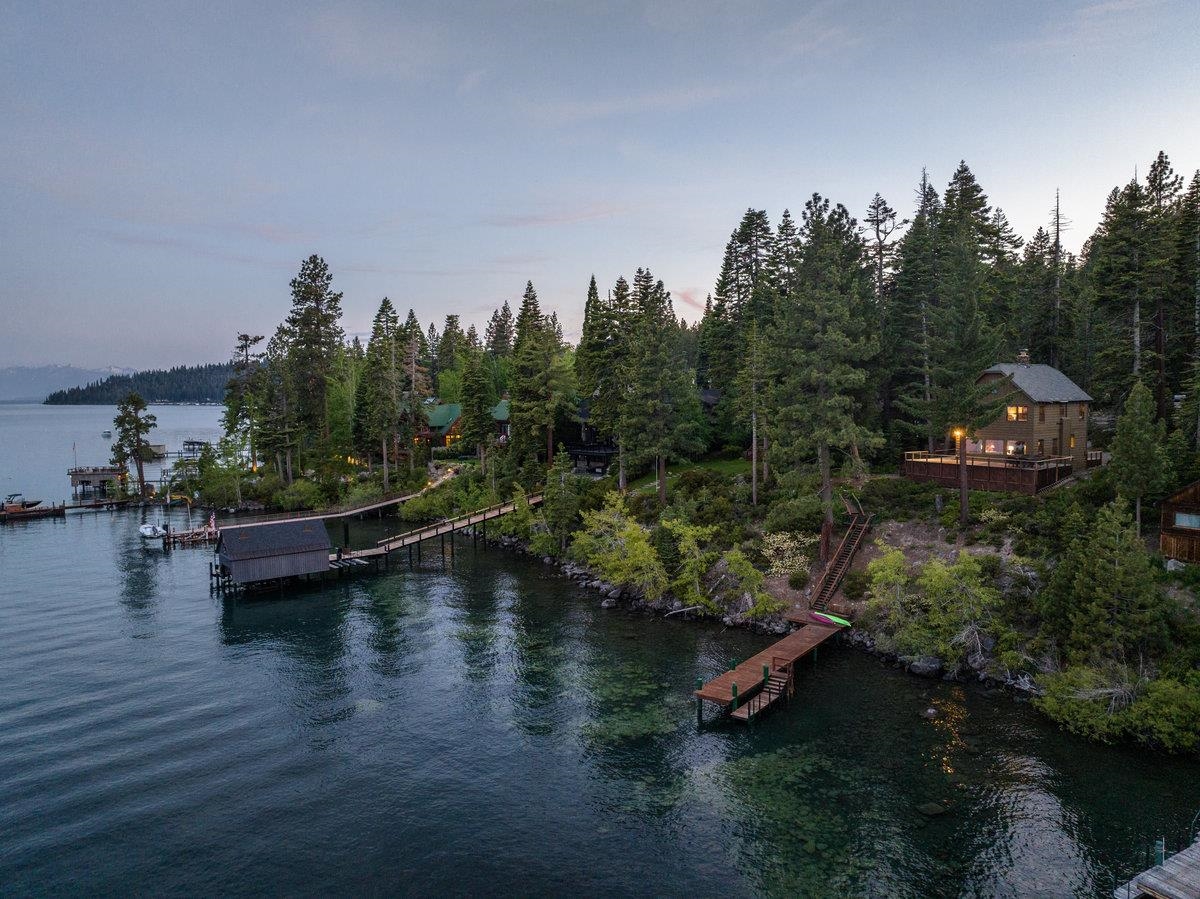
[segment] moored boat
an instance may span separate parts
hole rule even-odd
[[[143,539],[150,540],[160,539],[166,536],[167,530],[161,525],[147,523],[140,526],[138,530],[140,535]]]
[[[41,504],[41,500],[26,500],[22,494],[18,493],[6,495],[2,507],[4,512],[18,514],[34,508]]]

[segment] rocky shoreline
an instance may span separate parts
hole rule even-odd
[[[986,689],[1003,689],[1018,699],[1028,699],[1041,695],[1041,687],[1028,675],[998,677],[989,672],[994,661],[989,648],[969,660],[970,664],[948,668],[941,659],[931,656],[907,657],[879,649],[875,636],[865,630],[854,628],[839,635],[838,639],[853,647],[876,657],[892,667],[922,678],[978,685]],[[605,582],[586,566],[569,560],[559,560],[532,552],[526,543],[514,537],[501,537],[488,542],[539,559],[546,566],[556,568],[568,579],[579,586],[597,592],[602,598],[599,606],[606,609],[618,608],[662,616],[677,616],[686,620],[712,620],[712,616],[684,607],[680,600],[668,593],[657,599],[649,599],[641,592]],[[764,635],[781,636],[792,630],[792,624],[779,614],[760,619],[750,619],[733,609],[718,619],[727,627],[742,627]]]

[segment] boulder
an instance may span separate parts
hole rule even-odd
[[[930,720],[937,718],[939,714],[938,710],[933,707],[928,707],[921,713],[921,717]]]
[[[936,657],[928,656],[923,656],[908,660],[908,671],[915,675],[926,677],[936,677],[941,674],[944,666],[942,660]]]
[[[1182,572],[1186,567],[1185,563],[1175,559],[1168,559],[1165,564],[1166,571],[1175,573]]]

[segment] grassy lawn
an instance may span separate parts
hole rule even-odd
[[[750,477],[750,461],[745,459],[708,459],[681,463],[668,466],[668,485],[686,470],[701,469],[712,471],[727,477],[742,475]],[[631,492],[655,489],[655,473],[651,471],[646,474],[631,481],[628,486]]]

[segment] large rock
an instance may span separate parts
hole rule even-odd
[[[1166,570],[1169,572],[1182,572],[1186,567],[1185,563],[1175,559],[1168,559],[1165,564]]]
[[[933,656],[923,656],[908,660],[908,671],[913,674],[924,677],[938,677],[942,672],[944,665],[941,659]]]

